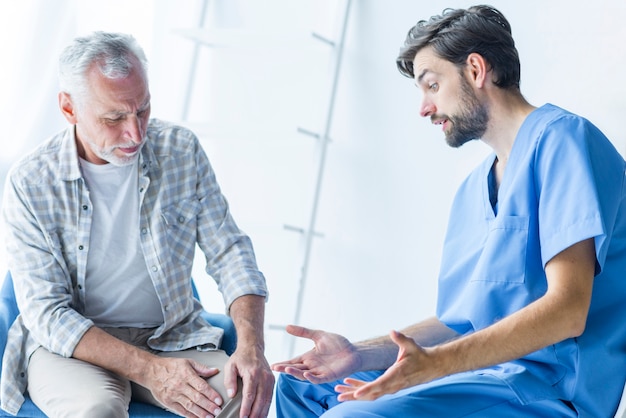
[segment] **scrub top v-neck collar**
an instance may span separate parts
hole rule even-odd
[[[524,138],[528,137],[524,133],[527,122],[538,109],[535,109],[529,113],[521,124],[510,152],[506,167],[505,167],[500,185],[496,188],[495,179],[495,175],[494,168],[497,157],[495,153],[488,157],[484,166],[485,171],[482,176],[484,180],[483,185],[483,197],[486,219],[494,220],[498,213],[500,198],[506,191],[508,180],[511,172],[515,172],[519,159],[516,150],[519,146],[520,138]]]

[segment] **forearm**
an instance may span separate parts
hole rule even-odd
[[[147,372],[150,366],[154,364],[152,360],[155,356],[149,352],[133,346],[122,341],[112,336],[101,329],[94,326],[89,329],[83,336],[74,350],[72,357],[82,360],[101,367],[137,383],[145,385],[144,379],[148,376]]]
[[[361,370],[382,370],[387,368],[393,364],[396,360],[398,352],[398,346],[387,336],[383,336],[354,344],[361,359]],[[401,330],[401,332],[414,340],[417,344],[427,347],[433,346],[459,337],[459,334],[454,331],[441,322],[436,317],[432,317]]]
[[[433,362],[438,370],[437,377],[441,377],[450,374],[479,369],[521,358],[533,352],[572,337],[579,335],[582,331],[572,322],[571,317],[575,314],[569,314],[567,309],[563,309],[561,304],[555,303],[549,297],[545,297],[485,329],[447,343],[428,349]]]
[[[265,347],[264,336],[265,297],[254,295],[245,295],[236,299],[231,305],[229,310],[237,332],[237,347],[255,347],[263,351]]]

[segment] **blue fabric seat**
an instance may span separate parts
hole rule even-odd
[[[8,272],[0,290],[0,358],[2,357],[6,344],[7,334],[9,329],[19,312],[16,302],[12,278],[10,272]],[[233,353],[237,343],[235,327],[230,317],[222,314],[217,314],[204,312],[203,315],[207,321],[213,325],[224,329],[225,333],[221,348],[229,355]],[[135,401],[130,403],[129,410],[130,417],[144,418],[171,417],[177,416],[162,409],[155,406]],[[17,417],[37,418],[41,417],[45,417],[44,413],[27,397],[18,414]],[[13,416],[0,409],[0,417],[11,417]],[[194,286],[194,295],[198,298],[197,292]],[[1,362],[0,364],[0,374],[1,372]]]

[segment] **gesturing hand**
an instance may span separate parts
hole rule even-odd
[[[358,400],[374,400],[386,394],[391,394],[408,387],[427,382],[435,378],[428,371],[428,367],[431,363],[428,358],[428,351],[416,344],[414,340],[397,331],[392,331],[389,336],[399,348],[397,359],[393,365],[385,371],[383,375],[371,382],[366,382],[356,379],[348,378],[344,380],[345,385],[337,385],[335,390],[341,394],[337,397],[339,401]]]
[[[277,363],[272,366],[273,370],[289,374],[301,380],[307,380],[315,384],[333,381],[349,375],[359,368],[360,359],[353,345],[343,336],[319,330],[313,330],[299,326],[289,325],[286,329],[288,333],[298,337],[307,338],[314,341],[315,347],[307,352],[290,360]]]

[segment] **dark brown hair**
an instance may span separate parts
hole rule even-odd
[[[416,54],[425,47],[431,46],[436,54],[461,68],[465,66],[468,55],[472,53],[479,53],[487,62],[494,75],[493,80],[494,84],[502,88],[514,88],[519,89],[520,77],[520,63],[518,53],[512,36],[510,24],[500,12],[491,6],[479,5],[464,9],[445,9],[441,15],[431,17],[428,21],[422,20],[409,30],[403,47],[400,51],[397,61],[397,67],[402,74],[410,78],[414,78],[413,61]]]

